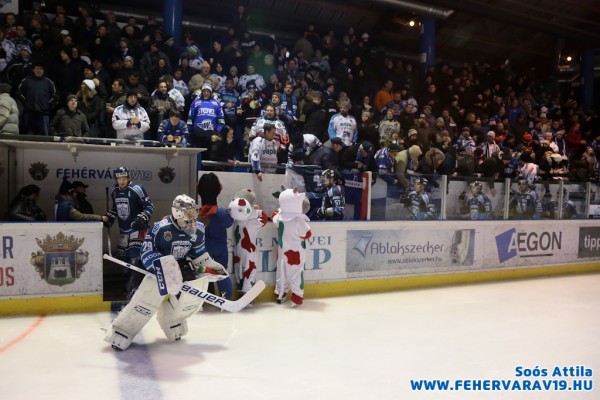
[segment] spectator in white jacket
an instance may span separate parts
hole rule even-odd
[[[144,133],[150,129],[150,121],[146,111],[138,102],[138,96],[136,91],[131,90],[127,92],[127,97],[125,103],[117,107],[114,111],[112,118],[112,125],[116,133],[117,139],[125,139],[133,141],[144,139]]]

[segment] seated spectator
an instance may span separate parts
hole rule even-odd
[[[56,203],[55,220],[67,222],[70,221],[95,221],[108,222],[108,218],[105,214],[104,216],[92,214],[85,214],[79,211],[76,206],[76,194],[74,186],[65,177],[59,189],[59,193],[56,198]]]
[[[187,124],[181,120],[181,115],[179,111],[175,109],[171,109],[168,113],[169,118],[162,121],[158,129],[158,142],[173,144],[184,147],[187,147],[189,143],[189,133]]]
[[[22,187],[16,197],[10,203],[6,217],[8,221],[23,221],[27,222],[40,221],[46,221],[46,216],[44,212],[37,204],[41,189],[36,185],[33,184]]]

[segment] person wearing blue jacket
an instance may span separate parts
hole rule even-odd
[[[197,188],[197,192],[200,197],[202,205],[199,211],[199,218],[205,227],[205,237],[206,247],[210,255],[215,261],[224,266],[228,266],[228,261],[229,255],[227,245],[227,229],[233,225],[233,220],[225,208],[217,206],[217,198],[222,189],[222,186],[217,176],[213,173],[206,173],[200,177]],[[232,280],[228,277],[217,282],[217,285],[222,297],[229,299],[233,293]]]

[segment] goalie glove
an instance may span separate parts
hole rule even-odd
[[[132,229],[140,230],[144,229],[148,227],[148,220],[149,220],[148,216],[144,213],[140,213],[130,225]]]
[[[110,228],[114,223],[116,219],[116,217],[115,213],[111,212],[109,212],[106,214],[105,215],[108,219],[104,224],[105,227]]]
[[[210,282],[216,282],[224,279],[228,277],[229,275],[225,267],[216,261],[206,252],[192,261],[192,265],[196,268],[198,274],[200,274],[199,278],[204,277]]]

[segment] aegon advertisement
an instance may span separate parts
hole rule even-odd
[[[486,243],[495,245],[486,254],[485,262],[502,268],[507,267],[558,264],[577,261],[577,238],[579,237],[578,226],[574,224],[563,224],[542,222],[517,224],[507,222],[486,228]]]

